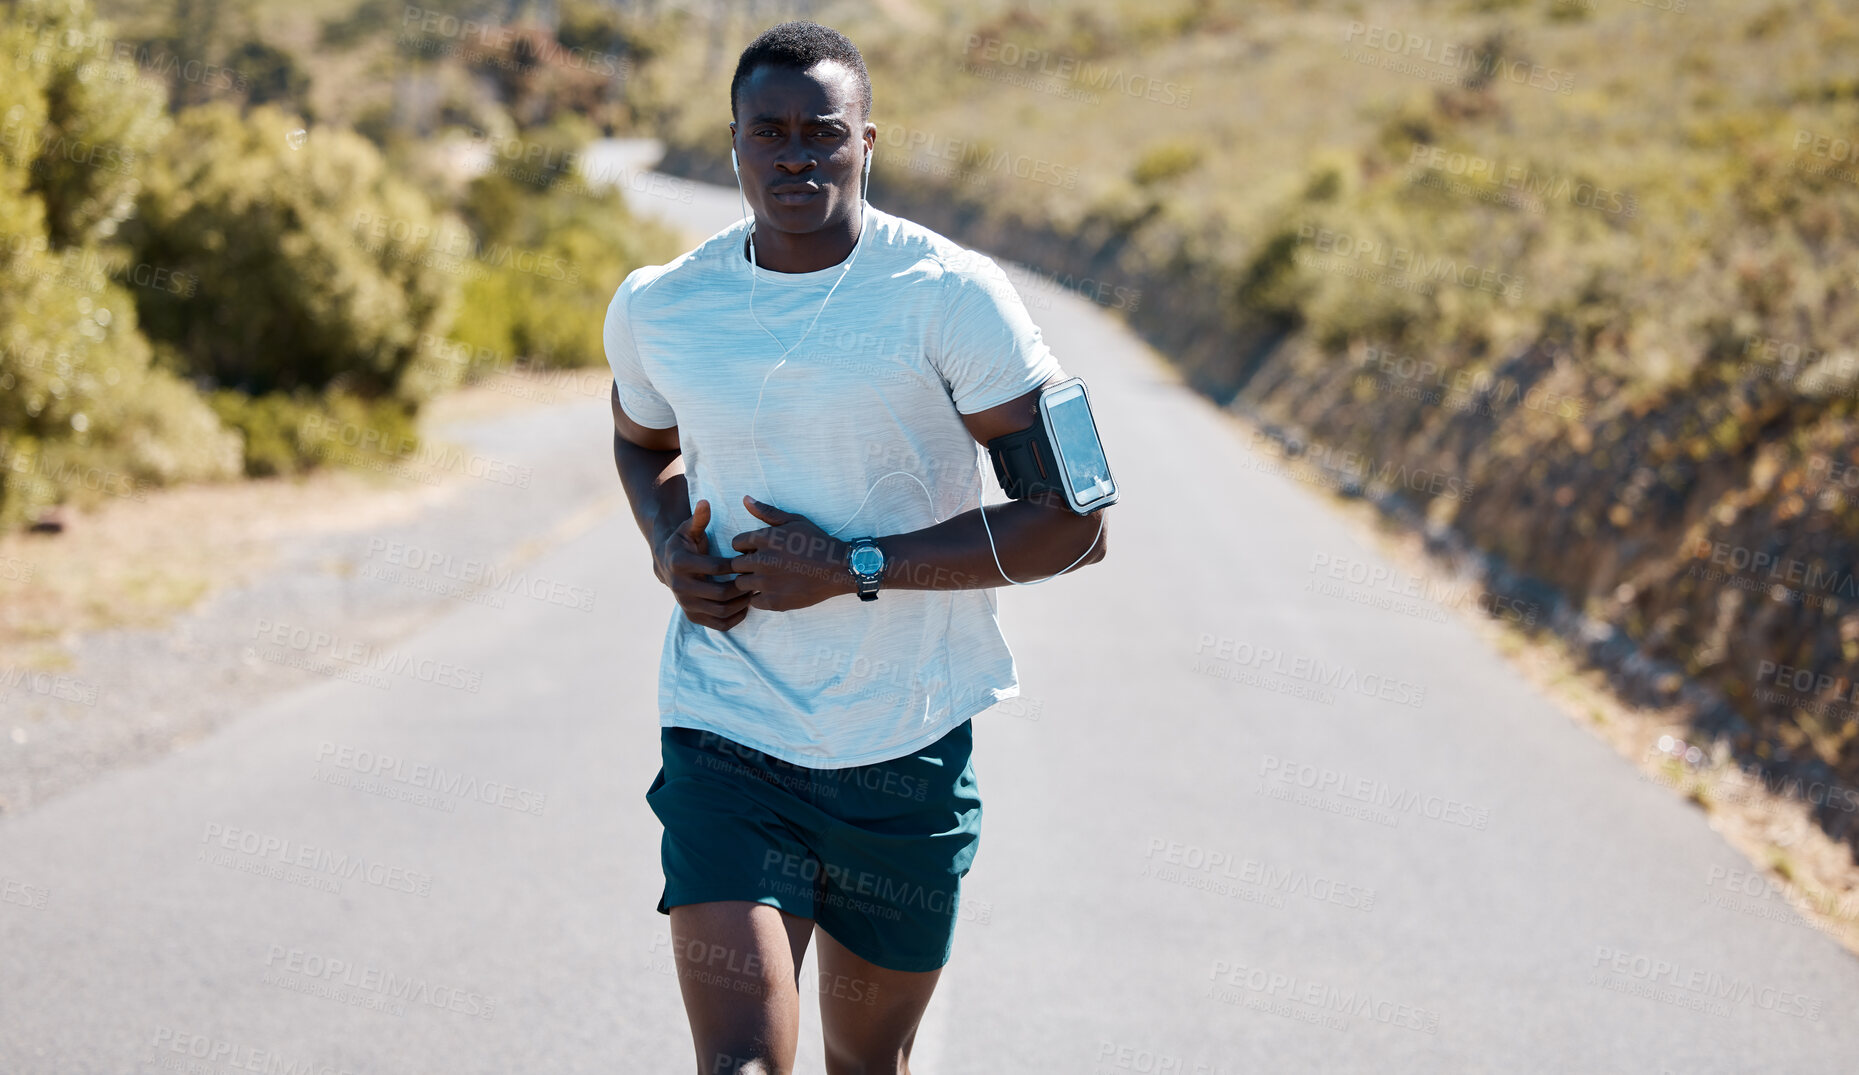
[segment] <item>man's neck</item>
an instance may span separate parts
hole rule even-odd
[[[828,225],[814,232],[799,234],[784,233],[756,226],[754,238],[755,263],[766,270],[785,273],[803,273],[816,271],[839,265],[852,253],[860,235],[862,211],[856,206],[843,222]]]

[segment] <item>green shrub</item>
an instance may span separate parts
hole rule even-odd
[[[161,90],[138,79],[133,63],[99,54],[91,43],[108,37],[108,27],[71,4],[25,3],[9,10],[0,25],[0,65],[11,74],[0,82],[0,111],[8,130],[0,140],[0,349],[0,527],[16,526],[56,503],[141,494],[148,486],[237,474],[239,443],[184,381],[151,364],[151,348],[137,328],[136,305],[128,289],[110,279],[130,264],[126,251],[106,242],[130,212],[137,170],[166,122]]]
[[[389,398],[366,400],[335,391],[324,395],[274,393],[255,397],[231,390],[219,390],[209,398],[214,411],[226,425],[239,431],[244,437],[244,470],[249,476],[260,477],[295,474],[325,464],[364,465],[377,461],[387,463],[403,458],[418,444],[415,411],[403,402]]]
[[[588,312],[603,310],[625,275],[638,265],[668,261],[680,248],[668,231],[632,215],[618,191],[589,192],[579,180],[557,183],[545,194],[528,193],[523,185],[493,172],[474,181],[466,203],[467,215],[480,221],[484,231],[478,269],[464,286],[464,298],[450,338],[473,349],[498,355],[505,364],[521,359],[541,365],[584,366],[605,363],[601,317]]]
[[[273,104],[308,118],[314,118],[308,102],[311,77],[291,53],[257,39],[250,39],[229,53],[225,65],[237,87],[244,91],[247,105]]]
[[[129,212],[143,162],[168,128],[165,98],[141,78],[134,62],[111,55],[109,26],[70,4],[28,0],[8,15],[10,46],[4,50],[7,90],[0,98],[1,146],[31,158],[29,188],[44,202],[46,236],[53,249],[108,240]]]
[[[351,131],[318,127],[305,131],[293,116],[265,106],[242,118],[232,106],[218,103],[187,111],[155,154],[127,234],[142,261],[197,280],[194,295],[144,288],[136,295],[149,336],[172,346],[187,374],[256,396],[333,388],[366,398],[396,395],[416,404],[457,383],[420,341],[445,331],[476,245],[461,220],[436,211],[423,194],[386,173],[379,151]]]
[[[1203,149],[1193,142],[1173,141],[1155,146],[1144,152],[1132,169],[1131,178],[1137,185],[1146,186],[1168,181],[1190,173],[1200,166],[1204,156]]]

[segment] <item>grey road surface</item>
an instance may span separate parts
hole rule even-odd
[[[1278,1072],[1826,1072],[1851,1069],[1859,1050],[1859,963],[1786,907],[1735,882],[1748,865],[1706,821],[1539,697],[1445,605],[1348,580],[1393,567],[1355,537],[1317,490],[1275,471],[1244,429],[1191,393],[1109,313],[1023,273],[1015,275],[1066,370],[1088,378],[1123,494],[1108,560],[1076,577],[1001,597],[1025,695],[976,718],[976,765],[987,817],[951,962],[927,1016],[914,1069],[923,1075]],[[0,824],[0,1072],[666,1073],[693,1068],[658,896],[658,825],[642,797],[658,766],[654,674],[671,602],[650,576],[644,544],[609,491],[534,505],[538,543],[521,590],[499,606],[461,601],[385,651],[324,639],[281,608],[256,657],[321,670],[190,748],[105,777]],[[480,423],[459,435],[503,460],[577,475],[559,488],[594,489],[611,466],[605,405],[588,399]],[[634,201],[702,235],[736,217],[735,194],[635,176]],[[808,1008],[800,1071],[821,1072],[815,1010]]]

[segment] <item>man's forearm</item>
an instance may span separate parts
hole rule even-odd
[[[681,452],[647,449],[631,443],[615,431],[614,450],[616,466],[639,528],[650,544],[668,529],[674,528],[691,516],[691,506]]]
[[[876,538],[886,562],[881,588],[943,590],[985,588],[1008,585],[1001,568],[1015,581],[1026,582],[1047,577],[1078,561],[1080,567],[1100,561],[1105,553],[1108,536],[1107,509],[1085,516],[1025,501],[1011,501],[963,513],[924,529]],[[987,510],[987,524],[993,535],[992,550],[979,511]]]

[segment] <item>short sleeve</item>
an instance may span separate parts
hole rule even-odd
[[[615,380],[622,409],[627,416],[640,425],[658,430],[677,425],[676,415],[668,402],[651,383],[637,350],[630,318],[631,296],[652,277],[641,268],[631,272],[617,290],[608,308],[603,329],[604,348]]]
[[[1061,369],[1004,271],[990,258],[974,253],[949,268],[944,283],[944,309],[932,360],[947,384],[958,413],[970,414],[1005,403],[1037,388]]]

